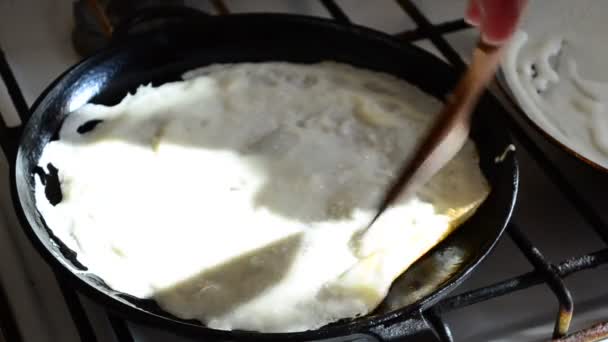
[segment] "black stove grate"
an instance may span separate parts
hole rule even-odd
[[[444,299],[431,308],[427,315],[440,341],[448,342],[453,340],[449,327],[441,318],[441,314],[544,283],[554,294],[559,304],[556,317],[553,339],[560,341],[595,341],[602,337],[608,337],[608,324],[599,324],[566,337],[573,314],[573,301],[569,290],[565,285],[562,279],[576,273],[608,264],[608,248],[584,255],[569,258],[555,264],[546,260],[539,249],[515,224],[511,223],[507,231],[512,240],[533,267],[533,271],[480,288]],[[520,124],[510,115],[505,115],[505,121],[517,140],[526,150],[563,195],[604,242],[608,244],[608,225],[554,163],[533,141]],[[442,35],[472,28],[463,19],[459,19],[436,24],[431,23],[425,14],[410,0],[395,0],[402,9],[417,25],[416,29],[399,33],[394,36],[406,42],[411,42],[428,39],[446,59],[449,63],[462,72],[467,65],[458,53]],[[57,277],[63,295],[81,339],[85,342],[94,342],[98,340],[77,292],[59,277]],[[0,75],[4,81],[17,111],[24,114],[28,111],[26,103],[9,66],[0,48]],[[12,342],[22,342],[21,337],[10,308],[4,295],[0,295],[0,342],[5,338]],[[127,321],[108,311],[107,316],[116,338],[120,342],[135,342]],[[319,0],[335,20],[346,25],[352,24],[349,17],[334,0]],[[210,0],[211,4],[219,15],[230,14],[229,7],[221,0]],[[514,110],[521,111],[502,87],[496,86],[496,91],[500,92]]]

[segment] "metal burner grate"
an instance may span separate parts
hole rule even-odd
[[[556,297],[558,306],[553,337],[556,341],[596,341],[600,338],[608,336],[608,323],[600,324],[566,337],[573,315],[574,304],[569,289],[565,286],[563,279],[578,272],[589,270],[608,263],[608,249],[603,249],[593,253],[569,258],[555,264],[546,260],[537,246],[514,224],[510,224],[507,231],[512,240],[533,267],[533,271],[442,300],[428,312],[428,317],[440,341],[454,341],[448,325],[442,320],[442,314],[484,301],[542,284],[546,285]],[[527,151],[542,170],[583,218],[604,242],[608,244],[608,225],[554,163],[533,141],[520,124],[509,114],[503,118],[516,139]],[[462,18],[433,25],[425,14],[410,0],[396,0],[397,4],[417,25],[416,29],[395,34],[397,38],[407,42],[412,42],[428,39],[441,54],[459,71],[463,71],[466,64],[458,53],[442,35],[471,28]],[[98,340],[91,323],[75,290],[58,277],[60,288],[82,341],[93,342]],[[0,342],[6,341],[17,342],[22,341],[12,313],[3,291],[0,291]],[[0,75],[4,81],[14,105],[19,112],[25,113],[28,109],[10,68],[0,48]],[[108,312],[107,315],[116,339],[121,342],[131,342],[135,340],[126,321]],[[319,0],[335,20],[346,25],[351,25],[350,17],[332,0]],[[522,111],[498,84],[492,88],[501,98],[505,98],[509,107],[516,111]],[[221,0],[211,0],[211,4],[219,15],[229,14],[231,9]]]

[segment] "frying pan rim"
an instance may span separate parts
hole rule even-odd
[[[219,330],[174,319],[141,309],[132,304],[125,303],[100,290],[94,285],[78,275],[54,255],[52,251],[45,246],[26,217],[17,186],[17,166],[24,142],[25,136],[21,133],[16,158],[10,164],[11,192],[18,217],[27,235],[38,251],[60,276],[76,284],[76,288],[118,314],[148,324],[157,324],[174,329],[170,330],[179,333],[187,330],[187,335],[200,335],[205,334],[220,338],[241,338],[257,340],[280,339],[308,340],[314,338],[324,338],[356,333],[367,333],[371,328],[392,323],[417,314],[422,310],[434,304],[466,279],[491,251],[504,232],[514,210],[518,190],[519,170],[516,157],[512,153],[504,163],[511,166],[509,173],[513,176],[512,183],[513,189],[502,228],[498,227],[496,237],[487,241],[476,253],[467,266],[461,269],[430,294],[415,303],[381,315],[358,317],[347,322],[322,327],[318,329],[291,333],[264,333],[252,331],[230,330]],[[269,20],[274,20],[276,24],[286,23],[290,24],[317,25],[328,29],[342,31],[386,44],[392,48],[407,52],[418,58],[425,58],[453,69],[438,57],[418,47],[398,41],[390,35],[368,28],[356,25],[345,26],[330,19],[299,15],[271,13],[243,13],[210,18],[210,20],[236,20],[243,17],[252,17]],[[38,111],[41,104],[62,80],[81,69],[95,64],[96,61],[106,60],[122,48],[122,43],[105,49],[84,59],[61,74],[44,90],[31,107],[29,115],[22,124],[23,133],[31,122],[30,117]],[[494,98],[493,103],[498,110],[504,110]],[[511,142],[510,133],[505,132]],[[485,97],[493,98],[488,92]]]

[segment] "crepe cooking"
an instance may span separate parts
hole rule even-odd
[[[114,106],[87,104],[68,115],[60,130],[59,139],[46,144],[38,165],[46,170],[57,168],[62,194],[61,202],[51,204],[45,195],[45,186],[37,180],[36,193],[37,207],[56,236],[77,254],[78,260],[113,289],[142,298],[154,298],[163,309],[183,319],[197,319],[212,328],[251,330],[265,332],[292,332],[317,328],[337,320],[368,314],[384,299],[393,281],[473,214],[489,193],[489,186],[480,169],[478,153],[472,141],[415,196],[393,207],[372,228],[366,229],[385,191],[430,125],[442,103],[408,83],[389,75],[331,62],[307,65],[273,62],[213,65],[186,73],[181,81],[141,87]]]

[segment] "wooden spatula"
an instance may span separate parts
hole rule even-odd
[[[413,158],[406,162],[397,180],[386,194],[375,217],[371,222],[370,226],[380,217],[389,206],[406,197],[413,194],[458,153],[468,138],[473,110],[486,87],[493,78],[498,67],[503,48],[486,44],[480,41],[473,53],[471,64],[458,83],[446,103],[430,132],[417,148]]]

